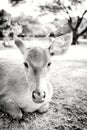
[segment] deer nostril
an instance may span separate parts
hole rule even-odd
[[[33,91],[32,95],[34,99],[38,97],[45,98],[46,95],[44,91],[42,92]]]
[[[47,97],[46,96],[46,93],[44,92],[43,91],[44,96],[43,94],[43,98]]]
[[[33,99],[37,99],[35,97],[34,90],[32,94]]]

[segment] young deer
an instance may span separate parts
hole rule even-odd
[[[71,42],[72,38],[72,34],[67,34],[62,37],[57,38],[57,42],[55,39],[53,42],[49,47],[48,49],[37,47],[26,48],[23,43],[20,39],[16,39],[15,42],[16,46],[18,47],[22,54],[24,58],[24,62],[22,63],[15,63],[15,61],[14,60],[10,61],[5,59],[3,63],[1,59],[0,62],[0,109],[7,113],[8,113],[14,118],[22,119],[22,114],[21,109],[26,112],[33,112],[37,110],[41,113],[43,113],[47,111],[49,107],[49,102],[51,99],[53,92],[52,87],[49,81],[49,73],[51,61],[51,57],[54,55],[57,55],[65,53],[69,46]]]

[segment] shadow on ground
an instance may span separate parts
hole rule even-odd
[[[0,113],[0,130],[87,130],[87,61],[83,60],[85,61],[79,60],[81,61],[59,61],[55,60],[54,64],[52,65],[51,74],[50,80],[53,86],[54,92],[54,94],[51,102],[50,103],[50,107],[48,112],[44,114],[33,113],[33,114],[24,113],[23,119],[21,121],[13,120],[7,115],[6,115],[1,112]]]

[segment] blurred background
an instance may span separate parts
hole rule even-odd
[[[6,38],[13,39],[14,37],[14,35],[22,38],[23,39],[28,39],[31,37],[57,37],[61,35],[65,34],[72,31],[73,34],[72,45],[75,45],[81,43],[81,39],[83,39],[85,41],[87,37],[87,0],[48,0],[50,1],[44,0],[2,0],[4,1],[0,2],[0,38],[1,40],[6,37]]]

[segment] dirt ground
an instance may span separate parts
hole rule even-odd
[[[50,81],[52,84],[54,92],[52,99],[50,103],[50,107],[47,113],[43,114],[40,114],[36,112],[31,114],[27,113],[24,113],[23,118],[23,119],[19,121],[11,119],[8,115],[3,113],[4,112],[0,112],[0,130],[87,130],[87,60],[80,59],[78,60],[75,59],[71,60],[57,60],[57,58],[56,57],[51,67],[51,72]]]

